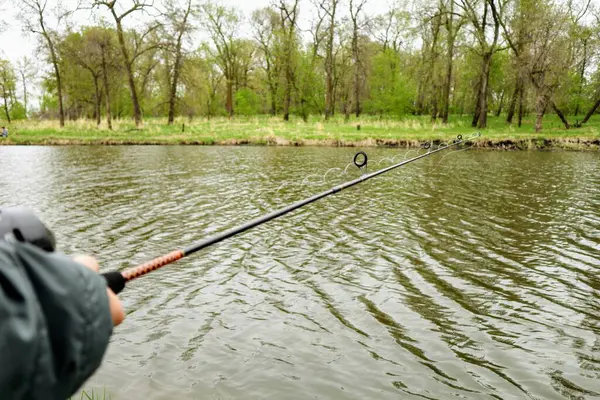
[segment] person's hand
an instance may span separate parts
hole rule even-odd
[[[116,326],[123,322],[125,315],[123,307],[121,303],[116,294],[115,294],[107,287],[107,293],[109,301],[109,305],[112,319],[114,326]],[[79,255],[74,257],[75,261],[85,266],[93,271],[97,273],[99,272],[99,266],[95,258],[87,255]]]

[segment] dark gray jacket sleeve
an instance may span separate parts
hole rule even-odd
[[[73,394],[95,371],[100,365],[113,328],[106,291],[106,283],[102,277],[64,255],[45,252],[28,244],[0,242],[0,399],[31,399],[64,400]]]

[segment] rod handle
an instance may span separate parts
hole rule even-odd
[[[120,293],[125,287],[126,281],[122,274],[118,271],[110,271],[112,272],[103,273],[102,275],[107,282],[107,286],[116,294]]]

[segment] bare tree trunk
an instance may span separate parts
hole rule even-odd
[[[431,121],[435,122],[437,118],[438,110],[438,95],[437,97],[438,91],[438,86],[434,84],[433,83],[432,96],[432,100]]]
[[[481,77],[480,75],[480,79],[478,83],[477,82],[476,91],[477,93],[475,105],[475,112],[474,112],[472,121],[471,125],[472,127],[476,127],[478,123],[480,117],[481,97]]]
[[[338,98],[338,89],[337,91],[338,85],[338,78],[336,75],[335,69],[334,72],[333,86],[332,95],[333,93],[332,100],[332,105],[330,113],[331,118],[335,115],[336,111],[336,106]]]
[[[358,42],[359,36],[358,16],[362,8],[366,4],[366,0],[361,0],[356,8],[354,8],[353,0],[350,0],[350,14],[352,22],[352,55],[354,63],[354,98],[355,114],[357,118],[359,117],[361,112],[360,97],[360,75],[361,69],[360,54]]]
[[[326,69],[326,92],[325,113],[325,119],[328,120],[333,113],[333,57],[331,54],[328,58]],[[331,41],[331,46],[333,46],[333,41]]]
[[[518,122],[518,127],[521,127],[524,113],[523,96],[524,98],[524,87],[522,84],[519,93],[519,103]]]
[[[284,121],[289,121],[290,108],[291,104],[292,86],[292,78],[290,77],[291,73],[291,68],[288,64],[286,67],[286,79],[284,99],[283,117]]]
[[[446,74],[443,91],[443,99],[442,122],[448,124],[450,100],[450,91],[452,83],[453,65],[453,59],[456,36],[460,27],[460,22],[455,32],[453,31],[454,19],[454,0],[449,1],[450,7],[449,13],[446,14],[447,45]]]
[[[275,116],[277,112],[276,99],[276,89],[274,85],[270,82],[269,83],[269,87],[271,99],[271,115]]]
[[[582,124],[586,123],[600,106],[600,96],[592,107],[588,112],[584,118],[581,123]]]
[[[60,127],[64,127],[65,121],[65,115],[63,103],[62,90],[62,83],[57,60],[55,55],[52,56],[53,61],[53,65],[57,82],[57,91],[59,107],[59,113]],[[51,52],[54,53],[54,51]]]
[[[504,103],[505,92],[504,89],[501,93],[501,96],[498,108],[496,113],[496,117],[499,117],[501,114]]]
[[[289,121],[292,92],[294,79],[293,76],[293,68],[291,64],[291,43],[287,43],[285,47],[289,46],[286,51],[286,72],[285,74],[286,78],[284,98],[284,102],[283,115],[284,121]]]
[[[42,9],[39,9],[39,23],[40,21],[41,32],[47,43],[49,51],[50,51],[51,59],[57,83],[57,90],[59,110],[60,127],[64,127],[65,120],[65,116],[63,104],[62,91],[62,84],[60,72],[58,65],[58,60],[54,46],[49,34],[46,30],[43,15]]]
[[[432,107],[431,114],[431,121],[435,122],[438,112],[438,108],[439,86],[435,74],[435,68],[438,56],[437,46],[441,24],[441,16],[439,15],[434,17],[432,21],[433,26],[431,52],[430,67],[428,73],[431,77],[432,82],[431,87],[431,103]]]
[[[418,93],[417,97],[416,106],[416,114],[418,115],[422,115],[424,111],[425,92],[424,87],[423,79],[420,79],[419,81],[417,93]]]
[[[345,122],[348,122],[350,118],[350,111],[351,107],[350,102],[350,97],[351,97],[348,91],[346,89],[344,92],[343,106],[344,118]]]
[[[106,107],[106,111],[107,125],[110,131],[112,129],[111,108],[110,99],[107,68],[105,56],[105,47],[101,45],[102,66],[103,80],[105,96]]]
[[[305,123],[308,122],[308,113],[306,107],[306,101],[303,97],[300,101],[301,105],[301,116],[303,120]]]
[[[557,114],[563,123],[566,129],[570,129],[570,125],[565,116],[563,112],[556,106],[555,102],[551,100],[551,104],[554,110]]]
[[[184,34],[186,30],[188,18],[191,12],[191,5],[192,1],[188,0],[187,4],[187,8],[184,14],[182,22],[180,22],[175,51],[175,62],[173,68],[173,73],[169,97],[168,125],[172,125],[174,122],[177,93],[177,86],[179,82],[179,78],[181,69],[183,56],[182,51],[182,43]]]
[[[514,116],[518,97],[519,99],[519,94],[522,89],[522,78],[520,72],[517,72],[517,77],[514,90],[513,95],[509,104],[509,108],[508,110],[506,122],[512,125],[512,121]]]
[[[480,115],[478,123],[478,128],[483,129],[487,127],[488,101],[488,87],[490,68],[491,61],[492,57],[492,53],[486,53],[483,58],[482,69],[480,96]]]
[[[116,21],[117,30],[117,34],[122,55],[124,59],[124,63],[127,74],[131,98],[133,106],[134,118],[136,127],[139,127],[142,121],[142,115],[135,83],[132,64],[125,42],[123,30],[120,18],[117,17],[112,8],[111,10]]]
[[[47,43],[50,52],[51,60],[53,67],[57,83],[57,90],[59,110],[60,127],[64,127],[65,119],[65,114],[63,105],[62,88],[62,82],[59,68],[58,63],[58,58],[52,41],[49,34],[46,30],[42,13],[40,10],[40,26],[42,30],[41,32]]]
[[[27,112],[28,96],[28,92],[26,82],[25,72],[23,71],[19,71],[21,72],[21,76],[24,94],[24,109],[25,115],[27,118]]]
[[[181,59],[180,48],[177,50],[178,54],[176,55],[176,59],[173,71],[173,75],[170,87],[169,98],[168,124],[168,125],[172,125],[174,123],[175,111],[177,92],[177,88],[180,72]]]
[[[11,122],[8,104],[8,98],[9,94],[6,91],[6,89],[3,85],[3,90],[4,108],[5,114],[8,124],[11,124]]]
[[[361,112],[360,95],[360,65],[358,61],[358,57],[357,55],[357,60],[355,66],[354,88],[355,106],[355,115],[357,118],[359,117]]]
[[[447,61],[446,78],[444,83],[443,96],[443,101],[442,122],[447,125],[448,122],[449,113],[450,97],[450,92],[452,81],[453,60],[454,42],[454,38],[450,39],[449,37],[448,42],[448,52]]]
[[[335,23],[336,11],[339,0],[331,0],[331,3],[326,5],[322,4],[320,5],[329,16],[330,18],[328,30],[328,35],[326,45],[326,56],[325,60],[326,76],[326,91],[325,114],[325,120],[329,119],[333,114],[334,104],[334,73],[335,63],[333,50],[335,35]],[[331,7],[325,7],[331,4]]]
[[[97,125],[98,126],[100,126],[101,122],[101,105],[100,90],[98,81],[98,77],[95,73],[93,76],[93,80],[95,92],[95,103],[94,112]]]
[[[481,96],[481,92],[479,91],[477,96],[475,112],[474,113],[471,125],[473,127],[477,127],[479,119],[481,115],[481,99],[480,101]]]
[[[9,88],[10,109],[11,108],[12,110],[14,106],[17,101],[16,93],[16,89],[10,90]]]
[[[576,106],[574,114],[576,116],[578,115],[580,107],[580,99],[581,95],[583,92],[583,88],[585,76],[586,63],[587,59],[587,45],[588,41],[587,38],[583,40],[583,49],[584,53],[583,55],[582,66],[580,70],[580,80],[577,101]]]
[[[283,116],[284,121],[289,121],[289,117],[291,104],[292,90],[294,86],[294,67],[292,64],[293,47],[295,43],[296,22],[298,15],[298,6],[299,0],[294,0],[290,5],[283,0],[280,0],[278,7],[279,7],[281,19],[281,26],[284,28],[285,34],[284,52],[285,56],[285,84]],[[304,99],[302,99],[302,106],[303,118],[307,118],[304,114]]]
[[[255,32],[255,37],[263,54],[265,64],[264,68],[270,99],[270,114],[274,117],[277,113],[277,106],[276,102],[278,82],[280,75],[278,74],[279,70],[273,67],[279,62],[278,57],[274,56],[272,50],[275,46],[277,34],[276,32],[278,28],[283,28],[283,23],[280,27],[272,21],[268,13],[263,13],[260,10],[253,13],[252,20]]]
[[[536,104],[536,118],[535,129],[536,133],[541,131],[542,129],[542,123],[543,117],[545,113],[547,102],[546,96],[541,93],[538,92]]]
[[[284,111],[283,109],[284,117],[284,121],[289,121],[289,117],[291,101],[291,96],[292,86],[290,78],[288,77],[287,79],[286,86],[284,102]]]
[[[51,37],[51,33],[46,28],[45,12],[48,1],[39,0],[27,1],[22,0],[13,2],[22,9],[20,16],[25,25],[27,31],[41,35],[47,46],[50,54],[50,58],[53,68],[57,86],[58,103],[59,109],[60,127],[64,127],[65,117],[62,94],[62,83],[59,66],[59,62],[54,44]]]
[[[168,124],[168,125],[172,125],[174,123],[175,111],[176,100],[177,94],[177,88],[180,72],[181,54],[177,54],[176,60],[173,72],[173,76],[170,89],[169,98]]]
[[[419,75],[417,90],[417,96],[415,108],[415,115],[423,115],[425,111],[425,94],[429,79],[429,75],[426,71],[427,55],[427,48],[429,47],[424,44],[422,47],[422,55],[421,59],[422,67],[421,73]]]
[[[227,88],[226,99],[226,107],[228,114],[228,118],[231,119],[233,115],[234,111],[233,106],[233,85],[234,83],[232,78],[230,77],[226,77],[227,82],[226,84]]]

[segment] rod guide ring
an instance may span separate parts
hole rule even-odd
[[[353,161],[355,165],[359,168],[361,168],[367,165],[368,159],[367,154],[363,151],[359,151],[359,152],[355,154]],[[359,163],[358,160],[360,155],[364,156],[363,157],[362,163]]]

